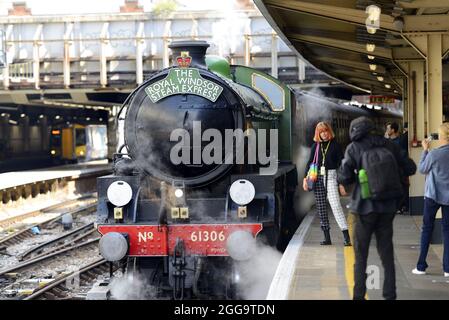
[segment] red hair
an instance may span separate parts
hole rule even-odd
[[[328,131],[329,135],[330,136],[329,141],[335,138],[335,135],[331,126],[326,122],[319,122],[316,126],[313,140],[316,142],[321,142],[320,133],[326,131]]]

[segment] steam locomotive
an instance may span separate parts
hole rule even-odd
[[[175,65],[156,74],[132,92],[123,106],[125,143],[114,157],[114,174],[98,178],[97,230],[101,233],[100,252],[105,259],[129,272],[139,272],[157,292],[156,296],[170,296],[175,299],[213,297],[223,299],[235,298],[238,279],[234,262],[249,259],[255,252],[255,238],[281,250],[285,248],[301,220],[292,206],[298,181],[297,164],[294,159],[298,146],[311,144],[311,126],[328,117],[336,129],[348,127],[348,120],[371,112],[352,107],[345,107],[311,95],[295,93],[278,80],[253,68],[229,64],[224,58],[206,55],[208,44],[203,41],[177,41],[170,45]],[[328,113],[318,117],[317,112],[320,108]],[[379,123],[385,119],[376,115]]]

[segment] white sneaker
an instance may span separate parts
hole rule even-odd
[[[449,277],[449,273],[445,272],[444,273],[444,277]]]
[[[415,267],[412,271],[413,274],[420,275],[425,275],[426,273],[425,271],[421,271],[416,268]]]

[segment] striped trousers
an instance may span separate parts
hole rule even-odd
[[[314,193],[316,201],[316,205],[317,209],[320,219],[320,225],[323,230],[329,230],[330,228],[329,219],[327,211],[326,197],[329,202],[334,216],[337,223],[342,231],[348,229],[347,223],[340,200],[340,197],[338,189],[337,176],[337,170],[327,170],[327,186],[325,176],[319,175],[317,183],[315,184]]]

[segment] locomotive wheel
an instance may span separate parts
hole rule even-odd
[[[238,288],[238,284],[233,281],[233,280],[235,277],[235,266],[232,266],[231,269],[232,271],[231,276],[232,277],[228,278],[228,285],[226,289],[226,298],[232,300],[239,300],[243,298],[237,293],[239,292]]]

